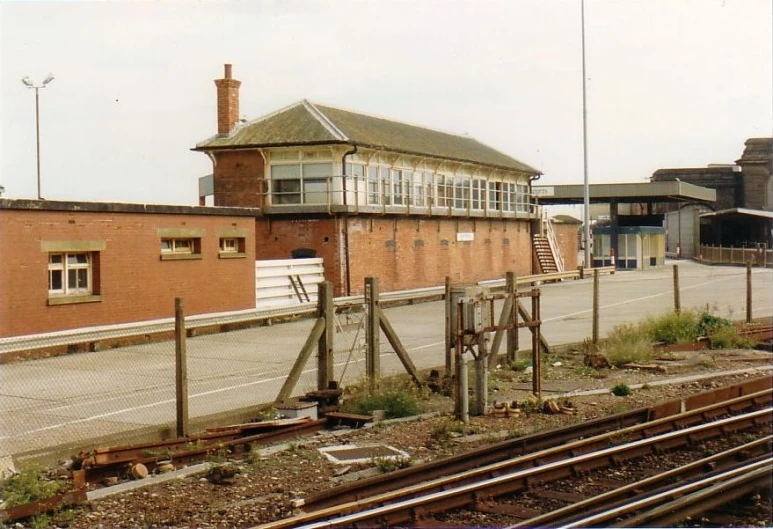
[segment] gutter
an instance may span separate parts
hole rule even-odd
[[[351,294],[351,281],[350,262],[349,239],[349,229],[348,214],[344,213],[342,217],[344,221],[344,237],[343,241],[344,247],[345,275],[346,294],[347,296]],[[343,205],[347,207],[347,189],[346,158],[350,155],[357,153],[358,151],[357,145],[353,145],[351,150],[344,153],[342,157],[343,195]]]

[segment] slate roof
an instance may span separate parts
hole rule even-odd
[[[223,148],[249,148],[325,144],[344,144],[479,164],[524,172],[534,176],[541,172],[468,136],[456,135],[313,103],[305,100],[253,121],[239,125],[227,136],[214,136],[198,144],[194,150],[208,151]]]

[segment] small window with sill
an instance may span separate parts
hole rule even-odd
[[[97,301],[101,301],[98,286],[98,252],[51,252],[48,256],[48,285],[49,305],[53,305]]]
[[[161,260],[201,259],[201,238],[161,238]]]
[[[245,244],[245,237],[221,237],[219,241],[219,258],[242,258],[246,257]]]

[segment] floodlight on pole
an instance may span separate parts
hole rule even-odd
[[[35,109],[36,131],[36,150],[37,172],[37,198],[42,200],[41,189],[40,153],[39,99],[39,89],[44,88],[51,82],[54,80],[53,74],[49,73],[47,77],[38,85],[29,77],[25,77],[21,79],[22,83],[27,87],[35,90]]]

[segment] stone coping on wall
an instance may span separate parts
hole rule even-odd
[[[27,199],[8,199],[0,198],[0,210],[58,211],[67,212],[123,213],[170,214],[253,217],[260,216],[261,212],[260,208],[231,207],[180,205],[107,202],[66,201]]]

